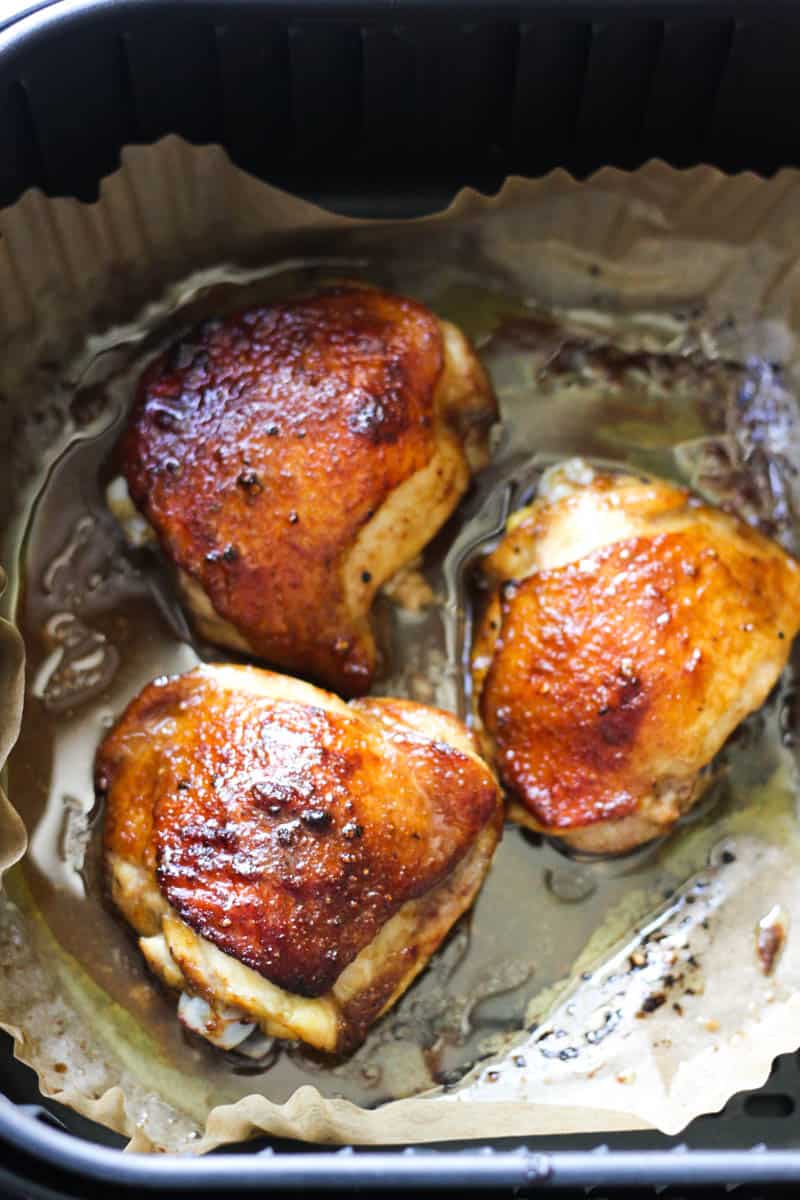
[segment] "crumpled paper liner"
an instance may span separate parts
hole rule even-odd
[[[4,763],[17,738],[22,717],[24,697],[24,648],[22,640],[14,626],[10,622],[0,619],[0,763]],[[9,801],[4,790],[0,787],[0,882],[5,868],[21,858],[26,848],[26,833],[21,819]],[[5,574],[0,566],[0,597],[6,588]]]
[[[44,1093],[130,1138],[129,1149],[199,1152],[262,1132],[317,1142],[388,1144],[655,1127],[674,1134],[699,1113],[716,1110],[733,1092],[763,1084],[775,1056],[800,1045],[800,945],[791,924],[800,914],[800,852],[795,831],[793,766],[784,754],[763,797],[764,828],[733,813],[714,829],[677,835],[711,848],[724,832],[729,855],[690,880],[660,913],[641,896],[577,965],[588,976],[532,1004],[529,1030],[498,1041],[496,1060],[480,1064],[456,1087],[366,1110],[303,1086],[282,1106],[257,1093],[230,1105],[179,1108],[159,1095],[159,1075],[138,1075],[135,1047],[106,1046],[70,988],[46,929],[34,929],[17,872],[0,902],[0,1025],[14,1036],[16,1055],[36,1069]],[[715,330],[711,349],[741,361],[753,353],[783,364],[788,381],[796,380],[796,332],[800,323],[800,177],[785,171],[767,183],[747,174],[730,179],[704,167],[681,173],[654,162],[632,176],[608,169],[581,185],[560,171],[537,181],[509,180],[495,198],[463,191],[445,213],[392,229],[396,245],[405,238],[419,260],[434,246],[438,260],[468,258],[488,282],[561,310],[604,310],[630,317],[633,345],[646,344],[649,333],[636,314],[684,307],[686,331],[702,301],[700,326]],[[20,510],[36,466],[51,460],[74,427],[70,380],[61,380],[58,368],[86,344],[88,363],[96,334],[187,279],[224,259],[262,264],[327,247],[354,256],[380,244],[384,226],[337,217],[269,188],[233,168],[219,147],[192,147],[171,136],[154,147],[129,149],[94,206],[32,192],[0,216],[0,331],[4,429],[14,437],[14,454],[0,486],[0,512]],[[0,625],[0,757],[5,759],[22,719],[22,642],[10,623]],[[754,950],[755,924],[773,904],[789,914],[788,937],[771,976],[763,973]],[[0,795],[0,871],[25,853],[21,821],[7,800]],[[39,421],[22,417],[46,393]],[[630,962],[647,945],[644,966]],[[737,323],[726,344],[726,318]]]

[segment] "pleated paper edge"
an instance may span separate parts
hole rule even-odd
[[[129,147],[122,153],[120,169],[103,181],[98,201],[89,205],[67,198],[48,200],[36,188],[0,214],[0,300],[0,329],[17,350],[25,340],[34,356],[53,346],[43,316],[60,321],[59,333],[74,345],[106,318],[107,274],[93,258],[91,246],[102,246],[116,256],[117,281],[130,298],[158,294],[156,282],[141,267],[158,255],[160,287],[199,265],[220,261],[220,245],[230,243],[229,231],[216,227],[217,238],[186,236],[186,218],[212,197],[235,202],[238,218],[248,215],[237,235],[238,245],[251,244],[260,232],[270,235],[396,225],[393,221],[364,222],[332,214],[264,184],[231,165],[220,146],[194,147],[171,135],[152,147]],[[738,244],[766,243],[791,260],[800,248],[800,223],[789,219],[800,195],[800,174],[787,168],[769,182],[747,171],[732,177],[705,166],[678,171],[655,159],[634,173],[604,167],[583,183],[560,169],[534,181],[511,176],[493,197],[464,188],[442,212],[404,222],[412,229],[560,196],[574,199],[590,188],[611,192],[632,208],[644,228],[678,230],[686,237]],[[437,1105],[434,1098],[416,1097],[365,1110],[345,1101],[324,1099],[314,1088],[304,1085],[282,1106],[257,1093],[209,1112],[204,1133],[190,1150],[199,1153],[260,1133],[330,1144],[398,1144],[581,1132],[593,1133],[652,1128],[650,1123],[620,1108],[603,1110],[538,1104],[470,1102],[470,1121],[456,1115],[460,1102]],[[43,1094],[131,1139],[127,1150],[149,1152],[160,1148],[129,1113],[122,1088],[114,1086],[95,1099],[74,1089],[48,1087],[40,1078]],[[786,1044],[786,1027],[778,1022],[763,1028],[758,1047],[725,1046],[723,1057],[735,1062],[740,1090],[759,1087],[767,1080],[774,1057],[796,1047]],[[22,714],[22,644],[15,629],[3,622],[0,635],[10,669],[1,682],[8,685],[0,725],[0,761],[4,761],[17,735]],[[26,846],[20,820],[7,798],[0,793],[0,871],[22,858]],[[161,232],[153,180],[156,158],[163,177],[173,180],[171,219]],[[610,230],[607,250],[580,248],[576,256],[613,259],[614,243],[623,244],[625,229]],[[674,1134],[711,1107],[708,1102],[660,1125],[664,1133]],[[13,1037],[15,1057],[26,1063],[24,1031],[8,1021],[0,1024]],[[265,232],[259,204],[270,198],[272,223]],[[775,281],[794,277],[793,264],[784,264]],[[566,228],[553,241],[563,246]],[[721,1076],[722,1059],[718,1055],[714,1068]],[[54,275],[64,283],[53,290]]]

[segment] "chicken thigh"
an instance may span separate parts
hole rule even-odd
[[[485,746],[512,798],[510,817],[590,853],[621,853],[664,833],[698,799],[709,776],[708,765],[742,719],[762,705],[787,662],[792,640],[800,628],[800,565],[782,549],[732,516],[703,504],[684,489],[665,481],[595,471],[578,459],[546,472],[535,503],[511,516],[503,540],[482,565],[492,591],[473,652],[474,690]]]
[[[309,684],[247,666],[206,666],[177,677],[156,679],[135,698],[97,751],[96,783],[105,800],[104,861],[111,899],[135,930],[148,964],[164,983],[180,992],[179,1013],[184,1023],[217,1045],[232,1049],[258,1027],[269,1036],[300,1039],[323,1051],[341,1053],[359,1044],[371,1023],[394,1003],[426,964],[458,917],[473,904],[501,833],[502,807],[498,785],[460,722],[447,714],[412,702],[390,699],[344,701]]]
[[[150,528],[177,569],[179,586],[197,629],[204,638],[321,682],[348,696],[368,691],[378,657],[368,614],[376,591],[423,548],[449,516],[487,454],[487,435],[497,411],[488,378],[463,334],[414,301],[356,284],[206,322],[153,362],[144,372],[129,422],[116,450],[120,476],[109,489],[109,504],[138,539]]]

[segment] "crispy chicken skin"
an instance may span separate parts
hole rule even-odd
[[[308,684],[249,666],[209,666],[149,684],[133,701],[97,751],[96,785],[105,798],[104,856],[111,898],[139,935],[147,961],[168,985],[181,989],[183,1014],[194,1012],[190,998],[205,1004],[202,1033],[227,1046],[231,1024],[244,1036],[257,1024],[269,1035],[301,1038],[323,1050],[341,1052],[360,1042],[372,1021],[404,991],[479,890],[499,837],[502,815],[499,788],[463,726],[449,715],[421,705],[393,699],[363,699],[347,703]]]
[[[367,692],[376,666],[376,648],[368,617],[375,591],[423,548],[454,509],[474,470],[486,460],[488,430],[497,413],[489,380],[464,335],[416,302],[356,284],[206,322],[147,367],[116,458],[131,499],[176,567],[184,598],[200,635],[352,695]]]
[[[702,503],[671,482],[597,473],[578,459],[547,472],[535,503],[512,516],[501,544],[482,564],[493,591],[473,651],[474,686],[485,745],[512,797],[511,817],[589,853],[622,853],[663,833],[699,798],[709,774],[704,770],[739,723],[763,703],[787,661],[791,643],[800,626],[800,565],[780,548],[733,517]]]

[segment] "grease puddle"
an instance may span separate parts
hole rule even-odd
[[[706,862],[727,814],[747,814],[752,788],[770,778],[786,757],[794,720],[788,680],[765,711],[749,720],[725,754],[730,770],[677,836],[617,861],[581,863],[549,844],[509,826],[474,910],[457,926],[426,972],[348,1060],[333,1063],[297,1046],[263,1046],[261,1058],[222,1054],[184,1033],[175,1016],[175,998],[162,992],[146,971],[132,937],[102,899],[98,838],[102,815],[95,805],[91,776],[94,747],[130,698],[153,676],[181,671],[220,652],[193,641],[163,564],[151,552],[128,549],[103,501],[111,454],[140,366],[188,321],[291,291],[333,274],[363,276],[413,294],[465,328],[482,350],[499,395],[503,418],[492,464],[424,555],[423,571],[437,603],[412,613],[381,598],[377,614],[388,651],[388,667],[374,688],[469,714],[469,680],[465,673],[475,602],[470,565],[501,531],[507,513],[530,497],[543,466],[570,453],[693,481],[720,498],[736,498],[742,471],[730,415],[749,380],[764,421],[774,418],[762,366],[729,365],[701,356],[680,319],[666,323],[670,352],[618,351],[578,318],[558,326],[520,298],[486,290],[459,270],[419,288],[420,266],[390,264],[378,272],[354,261],[292,262],[262,273],[220,268],[177,288],[161,305],[151,305],[138,321],[94,340],[74,367],[74,409],[90,414],[87,426],[45,474],[27,520],[19,564],[18,617],[28,652],[29,697],[23,729],[9,765],[9,791],[30,833],[30,852],[16,874],[15,893],[35,907],[66,959],[76,989],[111,1000],[103,1019],[108,1037],[137,1036],[145,1074],[149,1056],[204,1081],[219,1104],[260,1089],[280,1103],[303,1083],[368,1106],[440,1083],[450,1085],[521,1027],[573,970],[590,943],[598,950],[632,928]],[[750,463],[744,505],[765,513],[770,461]],[[791,497],[785,498],[782,526],[772,531],[792,539]]]

